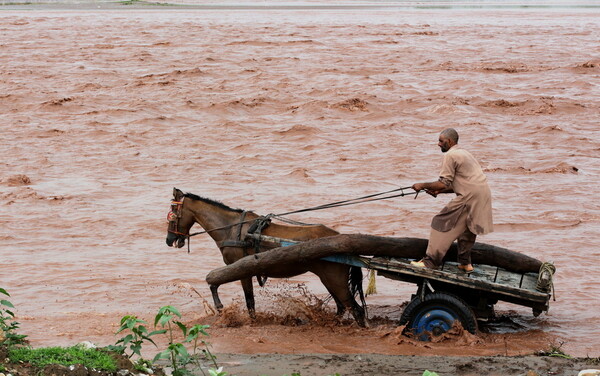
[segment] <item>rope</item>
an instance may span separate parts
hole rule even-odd
[[[556,301],[554,286],[553,281],[553,276],[557,268],[550,262],[546,262],[541,264],[536,285],[536,289],[540,291],[548,292],[552,291],[553,301]],[[547,279],[542,279],[542,278],[545,273],[550,277]]]
[[[300,226],[315,226],[319,224],[317,224],[307,223],[294,220],[288,218],[282,217],[279,215],[274,214],[270,214],[266,216],[288,224]]]
[[[313,225],[282,218],[281,217],[292,214],[326,209],[375,201],[407,196],[408,195],[418,195],[418,192],[404,192],[404,190],[411,189],[411,187],[404,187],[368,195],[352,199],[344,200],[293,211],[277,214],[271,214],[261,217],[268,219],[272,217],[291,224],[306,225]],[[192,236],[208,233],[214,231],[226,229],[239,225],[249,223],[254,221],[254,219],[240,222],[234,224],[212,229],[193,233],[188,235],[188,239]],[[381,197],[376,197],[392,193],[397,192],[399,191],[402,193]]]
[[[377,294],[376,280],[375,275],[376,277],[376,273],[374,269],[369,269],[369,281],[367,289],[365,292],[366,297],[367,296]]]
[[[411,187],[404,187],[391,190],[373,194],[351,199],[339,201],[321,205],[293,211],[277,214],[278,216],[282,216],[304,212],[320,210],[325,209],[356,204],[387,199],[406,196],[409,195],[418,194],[418,192],[413,192],[405,193],[404,190],[411,189]],[[401,191],[401,193],[389,196],[383,197],[376,197],[383,195],[395,192],[399,192],[397,191]]]

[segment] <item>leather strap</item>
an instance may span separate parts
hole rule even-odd
[[[219,248],[231,247],[242,248],[247,248],[251,246],[251,243],[247,241],[235,240],[225,240],[219,243]]]
[[[230,239],[222,241],[218,245],[220,249],[227,247],[233,247],[246,249],[252,246],[252,242],[241,240],[241,236],[243,224],[245,223],[245,219],[247,212],[243,210],[240,220],[237,233],[237,240],[232,240]]]

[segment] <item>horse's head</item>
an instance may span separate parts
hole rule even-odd
[[[189,234],[190,229],[194,223],[194,218],[192,214],[189,210],[185,210],[184,205],[184,193],[180,190],[174,187],[173,192],[173,199],[171,202],[171,209],[167,215],[168,225],[168,231],[166,241],[167,245],[179,248],[183,247],[185,245],[185,241]]]

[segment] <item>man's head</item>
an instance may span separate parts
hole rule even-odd
[[[450,148],[458,143],[459,136],[456,130],[452,128],[447,128],[440,133],[439,138],[438,146],[440,147],[442,152],[447,152]]]

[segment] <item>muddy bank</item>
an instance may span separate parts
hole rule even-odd
[[[346,376],[377,375],[393,375],[422,376],[425,370],[433,371],[441,375],[487,375],[491,376],[534,375],[577,375],[579,371],[596,367],[585,359],[563,359],[531,356],[515,357],[477,357],[463,356],[449,357],[431,356],[427,357],[417,356],[395,356],[371,354],[297,354],[264,354],[245,355],[237,354],[218,354],[218,359],[227,371],[240,376],[260,375],[271,376],[279,376],[296,372],[302,375],[333,375],[337,373]]]

